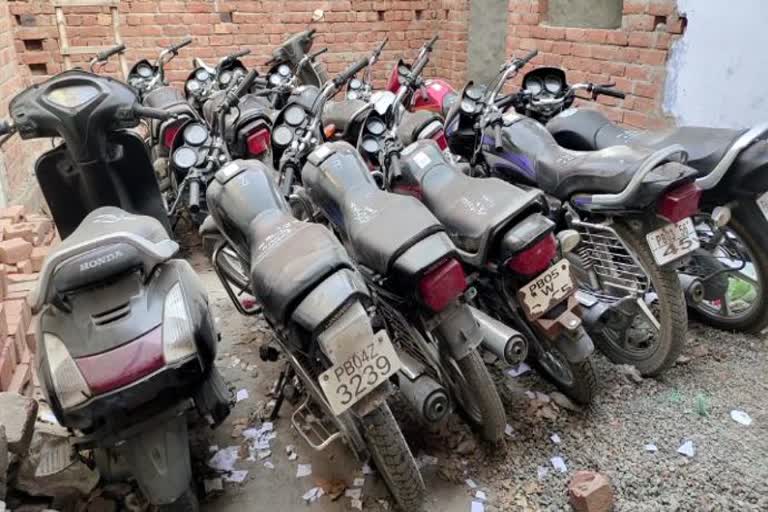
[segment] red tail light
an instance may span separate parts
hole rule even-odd
[[[695,183],[691,182],[667,192],[659,199],[658,206],[658,213],[667,219],[671,222],[675,223],[693,215],[697,212],[702,191]]]
[[[508,260],[507,265],[510,269],[519,274],[527,276],[537,274],[549,267],[557,252],[557,244],[554,235],[550,233],[533,245],[520,252]]]
[[[270,131],[266,128],[261,128],[247,136],[247,147],[249,155],[254,156],[259,156],[268,150],[270,142]]]
[[[432,139],[437,143],[441,150],[445,150],[448,146],[446,138],[443,130],[441,129],[432,136]]]
[[[461,264],[455,259],[449,259],[427,273],[421,280],[419,284],[419,290],[421,298],[432,310],[438,312],[442,310],[449,304],[463,293],[466,288],[466,278]]]
[[[162,137],[163,141],[163,145],[166,149],[170,150],[172,147],[175,138],[185,121],[178,121],[167,126],[164,130]]]

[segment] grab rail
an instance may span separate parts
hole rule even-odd
[[[755,126],[740,136],[732,146],[728,150],[712,171],[705,176],[697,179],[696,183],[701,189],[706,190],[710,189],[716,186],[734,162],[741,152],[754,142],[757,139],[764,135],[768,134],[768,121]]]

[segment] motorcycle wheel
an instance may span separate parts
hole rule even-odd
[[[425,485],[416,462],[388,405],[384,403],[362,418],[363,434],[366,440],[373,460],[377,468],[382,475],[390,491],[399,507],[402,511],[412,511],[417,512],[422,510],[426,496],[426,490]]]
[[[465,382],[463,401],[462,405],[465,411],[478,428],[484,440],[495,443],[502,442],[506,425],[506,415],[502,402],[495,385],[479,353],[473,349],[463,358],[455,362]]]
[[[705,300],[698,304],[691,305],[691,310],[695,317],[710,326],[725,330],[732,330],[758,334],[768,326],[768,301],[765,296],[765,283],[768,278],[768,223],[757,205],[753,200],[740,205],[733,213],[731,221],[724,229],[726,233],[738,247],[747,261],[743,261],[746,271],[737,271],[725,274],[728,286],[722,297],[712,301]],[[733,303],[732,292],[745,290],[750,300],[741,297]]]
[[[596,375],[591,357],[577,363],[569,361],[563,353],[550,344],[540,346],[535,355],[534,363],[558,389],[575,402],[582,405],[590,404],[597,393],[598,386]]]
[[[625,245],[638,259],[646,271],[649,283],[655,297],[653,301],[654,313],[660,327],[652,341],[648,344],[648,337],[629,340],[629,334],[624,335],[622,340],[617,340],[607,327],[602,330],[591,333],[596,344],[613,363],[634,365],[643,376],[654,376],[658,375],[673,365],[683,349],[688,326],[687,309],[683,291],[675,268],[661,268],[656,264],[643,234],[639,234],[618,221],[613,227]],[[660,227],[655,221],[647,224],[649,231]],[[646,297],[652,294],[648,293],[642,300],[647,301]]]
[[[174,503],[166,505],[162,505],[158,507],[158,512],[199,512],[199,501],[194,489],[191,485]]]

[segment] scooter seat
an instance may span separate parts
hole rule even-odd
[[[454,165],[448,162],[436,143],[430,140],[421,140],[408,147],[403,153],[401,160],[401,169],[408,180],[418,184],[424,203],[445,227],[450,236],[458,246],[467,251],[474,252],[480,251],[492,238],[492,234],[527,207],[540,194],[536,192],[529,192],[496,178],[481,179],[469,177]]]
[[[547,128],[554,136],[558,143],[567,148],[585,151],[597,150],[625,144],[637,145],[657,150],[676,144],[682,145],[689,154],[688,165],[696,169],[702,175],[708,174],[717,164],[736,140],[746,130],[738,130],[697,127],[683,127],[667,129],[654,132],[628,130],[613,123],[599,111],[571,109],[555,117],[547,124]]]
[[[253,291],[262,303],[265,313],[280,322],[284,322],[294,306],[321,282],[339,269],[354,268],[344,248],[329,230],[320,225],[300,221],[280,209],[267,209],[252,220],[248,229],[248,238],[251,242],[251,255],[250,268]]]
[[[368,111],[368,103],[360,100],[350,100],[346,100],[327,102],[324,107],[322,119],[325,125],[334,125],[337,133],[341,135],[345,134],[348,127],[353,124],[354,120],[363,115]]]

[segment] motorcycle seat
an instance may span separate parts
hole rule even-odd
[[[631,144],[657,150],[676,144],[682,145],[689,154],[688,165],[699,171],[700,175],[706,175],[715,167],[732,145],[746,130],[736,130],[686,126],[655,131],[640,131],[628,130],[613,123],[600,111],[571,109],[555,117],[547,124],[547,128],[560,144],[571,149],[586,151],[597,150],[619,145]]]
[[[536,192],[529,192],[496,178],[479,179],[468,176],[447,160],[435,142],[430,140],[422,140],[408,147],[401,158],[401,167],[405,176],[418,184],[424,202],[430,210],[444,226],[456,245],[466,251],[475,252],[487,249],[486,245],[491,241],[495,232],[528,207],[540,194]]]
[[[302,222],[280,209],[269,209],[262,212],[252,220],[248,229],[251,257],[250,264],[251,286],[264,307],[265,313],[280,322],[285,322],[293,307],[326,278],[341,268],[354,268],[344,248],[329,230],[318,224]]]
[[[368,103],[361,100],[351,100],[347,99],[345,100],[327,102],[324,107],[322,117],[324,125],[334,125],[338,134],[343,136],[346,132],[348,127],[353,124],[358,117],[366,114],[368,110]]]
[[[120,208],[108,206],[96,209],[86,216],[78,227],[57,247],[50,253],[41,271],[38,290],[39,307],[53,294],[73,291],[94,284],[135,269],[142,268],[146,277],[156,265],[171,258],[178,249],[178,245],[170,239],[165,229],[158,220],[147,216],[132,214]]]
[[[162,86],[147,93],[144,98],[143,101],[144,106],[164,110],[182,105],[187,109],[189,109],[189,105],[183,93],[174,87],[168,86]]]
[[[420,132],[430,124],[436,122],[442,126],[442,120],[439,114],[430,111],[422,110],[414,112],[404,112],[399,126],[397,130],[398,137],[404,146],[408,146],[417,140]]]

